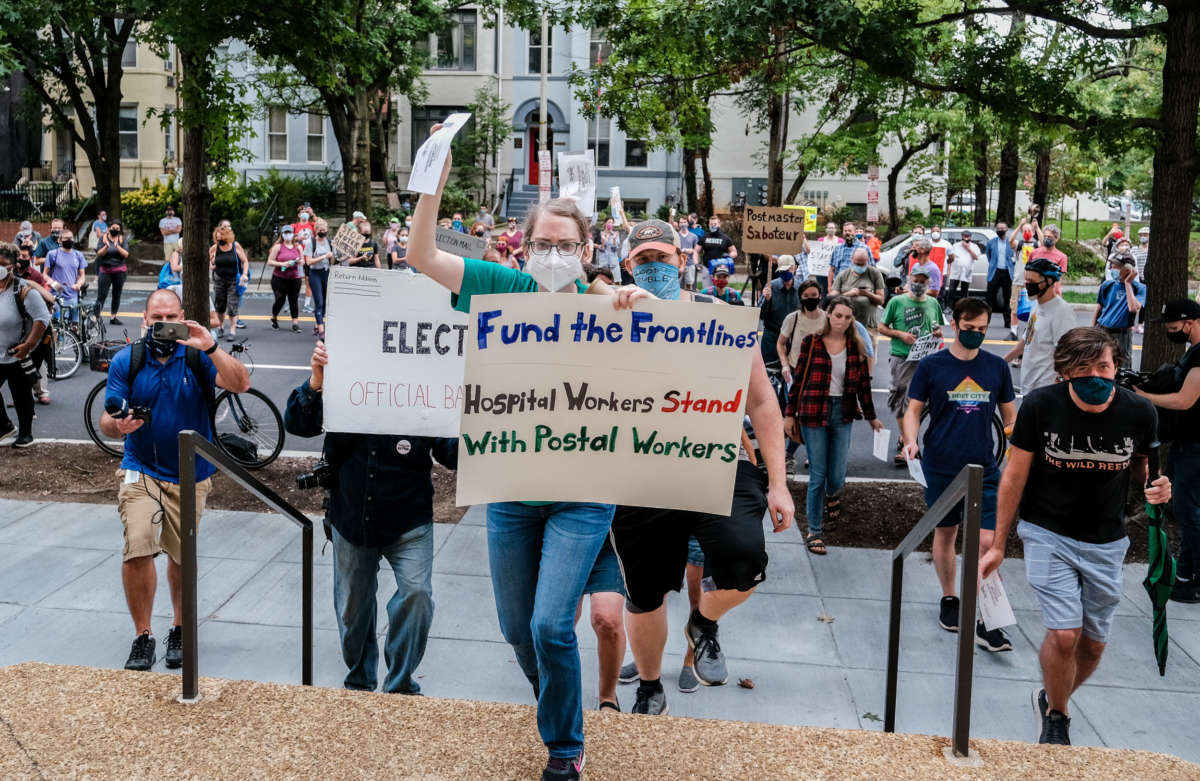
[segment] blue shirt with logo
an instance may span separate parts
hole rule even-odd
[[[1102,284],[1098,292],[1097,301],[1100,307],[1100,311],[1097,322],[1100,326],[1112,329],[1126,329],[1132,327],[1135,323],[1135,314],[1129,311],[1127,298],[1124,284],[1119,280],[1106,279]],[[1146,286],[1134,278],[1131,282],[1136,299],[1144,308],[1146,299]]]
[[[959,360],[947,348],[920,360],[908,390],[909,398],[924,403],[929,412],[930,422],[921,447],[921,458],[925,471],[954,475],[969,463],[979,464],[989,471],[996,469],[991,419],[998,404],[1012,402],[1015,396],[1011,373],[1007,364],[1000,356],[981,350],[969,361]]]
[[[146,473],[150,477],[173,483],[179,483],[178,433],[190,428],[207,439],[212,440],[208,405],[203,386],[186,366],[186,347],[180,344],[171,358],[164,365],[147,351],[145,363],[134,380],[134,387],[130,389],[128,379],[133,345],[125,347],[112,360],[108,374],[106,400],[111,397],[125,399],[130,407],[144,406],[151,408],[151,419],[136,431],[126,436],[122,469]],[[211,476],[216,470],[207,460],[197,457],[195,469],[195,480],[201,481]],[[217,371],[209,356],[202,355],[202,365],[208,373],[209,383],[215,386]]]

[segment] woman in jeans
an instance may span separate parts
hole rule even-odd
[[[312,296],[315,320],[314,335],[323,340],[325,334],[324,319],[326,296],[330,266],[335,253],[328,235],[328,223],[322,218],[317,218],[314,224],[315,234],[303,245],[304,261],[308,270],[308,278]]]
[[[213,243],[209,248],[210,267],[213,277],[213,291],[214,307],[217,314],[220,334],[225,334],[224,323],[227,314],[229,318],[229,331],[225,338],[233,342],[238,326],[238,314],[240,299],[237,290],[239,284],[244,285],[248,282],[249,266],[248,258],[242,247],[236,242],[234,233],[230,227],[220,223],[213,233]]]
[[[122,227],[119,221],[113,221],[102,235],[96,255],[98,275],[97,299],[94,306],[95,316],[99,318],[103,305],[111,289],[110,324],[117,325],[121,324],[117,316],[123,287],[127,274],[127,259],[129,255],[128,242],[124,239]]]
[[[785,431],[792,440],[798,440],[798,427],[802,432],[810,467],[806,506],[808,529],[805,539],[808,548],[813,554],[824,555],[827,549],[820,537],[824,511],[828,511],[831,522],[839,519],[841,511],[839,496],[845,481],[852,421],[866,417],[873,431],[883,430],[883,424],[876,418],[871,391],[871,379],[867,364],[867,350],[854,324],[854,309],[849,297],[835,296],[826,306],[826,323],[821,332],[804,337],[801,343],[785,416]]]
[[[486,524],[492,584],[502,633],[537,696],[537,725],[550,757],[542,779],[578,779],[583,763],[582,681],[577,639],[574,628],[576,609],[613,521],[614,505],[582,502],[496,502],[488,505]],[[436,195],[422,195],[416,208],[406,259],[412,267],[450,290],[453,307],[467,313],[473,296],[492,293],[591,292],[610,294],[612,289],[600,284],[587,289],[579,280],[583,263],[591,260],[587,219],[569,199],[556,199],[537,204],[527,218],[524,234],[528,256],[527,273],[477,259],[467,259],[435,248],[436,216],[452,160],[448,154]],[[627,308],[637,299],[650,297],[642,291],[622,290],[614,298],[614,307]]]
[[[278,316],[286,299],[292,321],[292,332],[299,332],[300,328],[298,323],[299,305],[298,299],[302,285],[301,265],[303,261],[302,249],[295,241],[294,231],[292,225],[284,225],[280,232],[280,237],[270,249],[267,263],[273,270],[271,286],[274,296],[271,319],[272,328],[279,329]]]

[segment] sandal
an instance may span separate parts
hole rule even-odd
[[[816,555],[827,555],[827,550],[825,544],[818,535],[809,532],[805,536],[805,543],[809,551]]]
[[[620,713],[621,712],[619,704],[614,701],[604,701],[599,704],[598,709],[599,711],[610,710]]]
[[[839,521],[842,516],[840,497],[834,496],[828,496],[825,501],[825,518],[827,523],[831,523]]]

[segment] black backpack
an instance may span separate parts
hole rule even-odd
[[[215,403],[215,388],[209,380],[207,371],[201,358],[203,352],[193,347],[187,345],[185,355],[185,363],[187,368],[196,379],[204,394],[207,406],[211,409]],[[144,340],[140,340],[131,344],[131,354],[128,378],[128,382],[131,394],[137,375],[146,364],[147,356],[147,348]]]

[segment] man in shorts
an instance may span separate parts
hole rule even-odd
[[[1129,544],[1124,525],[1124,510],[1131,481],[1147,482],[1147,456],[1156,444],[1157,415],[1152,403],[1113,383],[1117,368],[1116,345],[1109,335],[1097,327],[1079,327],[1066,332],[1054,350],[1055,369],[1064,381],[1038,388],[1024,397],[1011,439],[1010,458],[1001,478],[997,502],[997,525],[991,548],[980,557],[980,579],[994,573],[1002,562],[1011,524],[1019,516],[1018,533],[1022,541],[1027,579],[1038,598],[1047,632],[1039,652],[1044,684],[1033,691],[1032,700],[1040,743],[1069,745],[1069,699],[1098,666],[1122,591],[1123,563]],[[1150,476],[1153,482],[1144,489],[1146,502],[1163,505],[1171,499],[1171,483],[1164,477]]]

